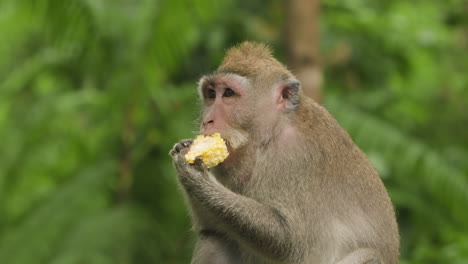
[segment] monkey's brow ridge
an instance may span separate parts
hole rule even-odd
[[[213,74],[213,75],[222,74],[232,74],[237,75],[242,77],[246,77],[248,76],[244,73],[239,71],[233,70],[216,70]]]

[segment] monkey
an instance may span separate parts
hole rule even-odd
[[[186,203],[192,217],[193,229],[197,236],[191,263],[196,264],[220,263],[225,264],[248,263],[334,263],[345,264],[378,263],[393,264],[399,261],[399,234],[394,209],[388,194],[378,174],[364,154],[353,142],[351,138],[326,109],[304,94],[300,81],[281,63],[273,57],[271,50],[267,45],[254,42],[244,42],[228,50],[220,66],[212,73],[202,77],[198,84],[198,93],[201,100],[200,125],[200,134],[220,133],[227,145],[229,156],[218,166],[207,169],[198,158],[193,164],[187,163],[184,158],[193,141],[183,140],[175,144],[170,153]]]

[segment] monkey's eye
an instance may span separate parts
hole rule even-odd
[[[208,92],[208,98],[213,99],[216,97],[216,93],[214,89],[209,89]]]
[[[230,97],[234,95],[235,93],[232,89],[228,88],[227,88],[224,93],[223,96],[226,97]]]

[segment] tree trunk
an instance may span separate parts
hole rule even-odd
[[[322,75],[319,60],[319,32],[318,19],[320,8],[320,4],[319,0],[285,0],[287,15],[287,27],[286,25],[287,35],[288,65],[297,78],[301,81],[305,93],[319,103],[321,102],[321,91]]]

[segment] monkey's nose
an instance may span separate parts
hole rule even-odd
[[[213,124],[214,122],[214,120],[210,120],[203,122],[203,125],[206,126],[209,124]]]

